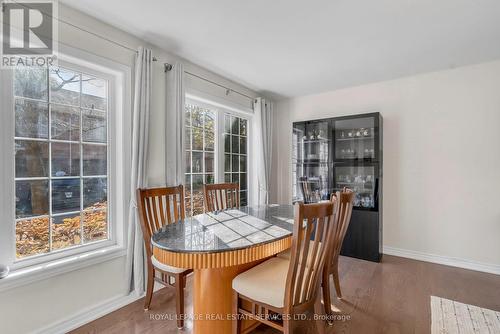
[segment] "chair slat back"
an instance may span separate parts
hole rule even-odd
[[[335,220],[334,210],[335,202],[325,202],[321,203],[309,204],[295,203],[295,219],[291,252],[290,265],[287,278],[285,297],[285,308],[289,311],[298,306],[314,302],[319,285],[323,267],[333,238],[333,229],[335,224]]]
[[[184,193],[183,184],[175,187],[169,187],[145,189],[137,189],[137,197],[140,221],[148,255],[151,250],[151,236],[165,225],[181,221],[185,219],[184,200]]]
[[[224,183],[220,184],[208,184],[204,185],[204,193],[205,211],[209,212],[225,210],[231,208],[236,208],[240,206],[239,184],[233,183]]]
[[[331,250],[332,254],[331,259],[333,265],[338,261],[343,241],[345,237],[351,218],[353,207],[354,202],[355,194],[351,189],[345,188],[340,192],[333,193],[330,200],[335,203],[335,213],[337,216],[336,220],[338,222],[335,226],[333,234],[334,235],[333,242]]]

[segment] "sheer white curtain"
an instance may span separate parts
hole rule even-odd
[[[254,187],[253,196],[252,196],[254,204],[263,205],[269,203],[269,196],[271,172],[272,150],[272,139],[274,106],[272,102],[262,98],[257,98],[254,102],[254,109],[253,128],[254,144],[253,149],[254,155],[253,162],[254,160],[253,166],[256,176],[253,181]]]
[[[166,133],[165,137],[166,157],[166,182],[167,186],[174,186],[184,183],[184,164],[185,160],[184,155],[184,131],[183,131],[185,115],[185,97],[184,74],[183,64],[179,63],[175,63],[170,71],[167,72],[166,95],[167,95],[166,108]]]
[[[130,292],[134,291],[140,295],[144,293],[145,289],[145,252],[143,238],[138,215],[138,211],[136,197],[136,188],[147,187],[147,178],[146,173],[147,167],[148,145],[148,133],[150,110],[152,78],[152,54],[151,50],[140,47],[138,53],[135,65],[135,75],[132,135],[131,193],[131,199],[129,209],[127,271],[127,276],[129,280]]]

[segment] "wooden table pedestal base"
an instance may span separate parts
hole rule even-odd
[[[231,334],[232,328],[231,315],[232,317],[232,282],[233,278],[243,271],[247,270],[262,261],[254,262],[230,267],[210,269],[194,269],[193,310],[194,315],[193,326],[195,334]],[[252,328],[256,327],[258,323],[251,321],[243,320],[241,329],[243,333]]]

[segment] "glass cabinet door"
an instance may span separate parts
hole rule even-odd
[[[360,118],[351,118],[334,121],[335,155],[335,160],[375,160],[378,154],[376,145],[377,139],[378,126],[375,117],[364,117]]]
[[[329,175],[328,171],[329,155],[331,141],[329,137],[330,131],[329,121],[313,121],[309,122],[294,123],[293,132],[292,163],[293,183],[293,197],[294,201],[303,201],[307,203],[316,202],[328,198],[330,192],[329,185]]]
[[[376,166],[368,166],[335,166],[335,191],[339,191],[345,187],[349,188],[355,192],[355,196],[354,207],[372,209],[377,207],[377,188],[378,184],[377,179],[378,172]]]

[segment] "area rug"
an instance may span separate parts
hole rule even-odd
[[[453,334],[457,333],[462,334],[500,334],[500,312],[495,311],[439,297],[431,296],[431,334]]]

